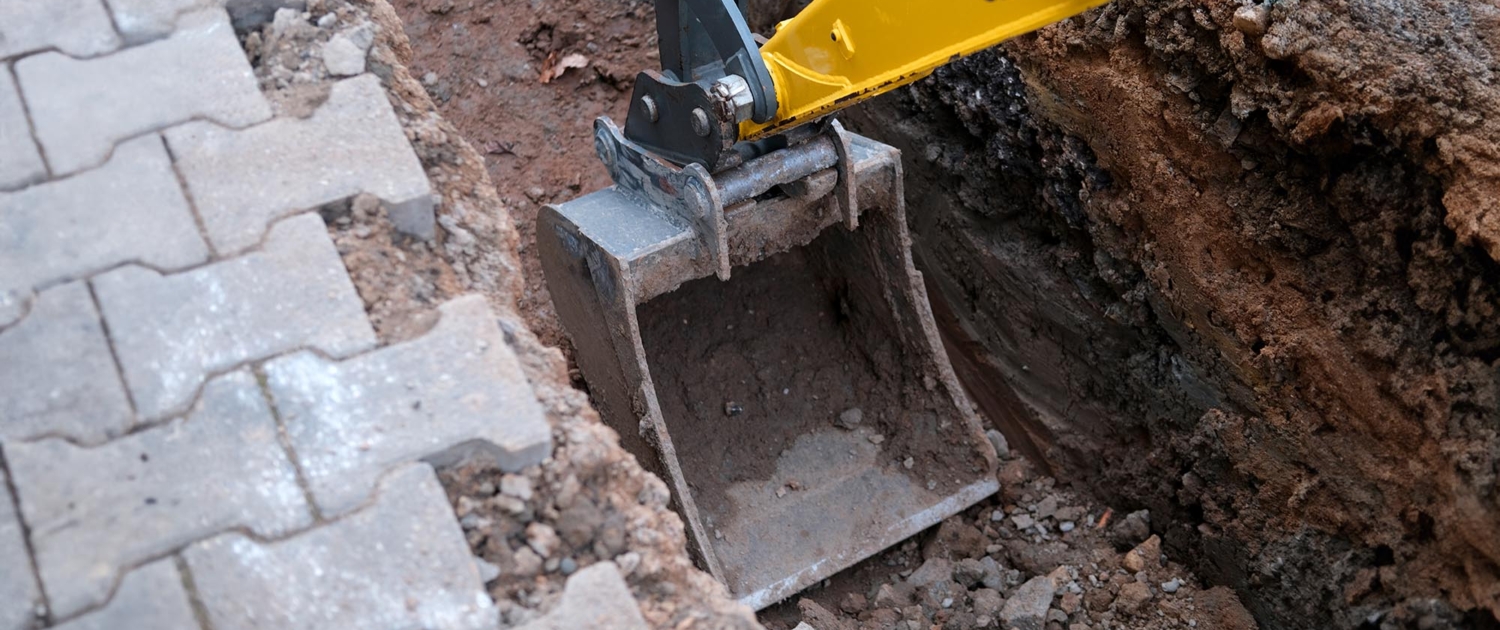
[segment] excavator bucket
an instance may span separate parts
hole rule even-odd
[[[712,175],[700,166],[678,167],[656,159],[624,137],[607,118],[596,123],[596,148],[616,185],[542,211],[537,236],[548,287],[596,407],[638,459],[669,483],[697,560],[740,600],[758,611],[974,504],[997,490],[995,454],[955,378],[936,330],[920,274],[913,267],[905,218],[900,155],[895,149],[826,123],[815,138]]]

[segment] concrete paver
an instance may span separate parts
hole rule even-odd
[[[86,443],[97,443],[126,432],[133,416],[86,283],[78,281],[47,290],[37,297],[30,316],[0,335],[0,440],[24,440],[50,434]]]
[[[277,426],[256,380],[249,371],[238,371],[211,381],[190,416],[128,436],[96,448],[82,448],[60,440],[4,444],[25,520],[30,526],[39,570],[55,616],[66,617],[105,601],[119,575],[138,564],[228,529],[244,527],[261,536],[274,537],[311,525],[311,515],[292,466],[280,444]]]
[[[24,532],[10,495],[4,471],[0,469],[0,630],[23,630],[35,618],[37,607],[42,603],[40,590],[31,566],[28,552],[25,545]]]
[[[234,252],[257,243],[270,220],[298,210],[313,208],[364,192],[381,198],[395,227],[423,239],[434,234],[433,197],[426,175],[403,133],[378,79],[371,74],[335,83],[328,100],[308,119],[280,119],[244,130],[229,130],[203,121],[169,129],[165,135],[200,212],[209,238],[221,252]]]
[[[20,97],[10,73],[0,66],[0,190],[18,188],[46,177],[46,169],[30,133],[30,126]]]
[[[234,532],[194,545],[183,554],[214,630],[320,630],[332,628],[421,628],[425,630],[471,630],[496,628],[499,614],[485,592],[474,559],[432,468],[418,463],[401,468],[384,480],[374,504],[345,518],[284,541],[262,544]]]
[[[167,558],[152,563],[129,573],[109,602],[102,608],[54,626],[52,630],[201,630],[195,619],[183,582],[173,559]]]
[[[24,99],[30,108],[36,134],[55,175],[62,176],[96,165],[105,160],[116,143],[133,136],[200,117],[238,128],[269,119],[273,115],[223,9],[216,9],[182,15],[177,22],[178,29],[168,38],[94,59],[78,60],[53,52],[25,58],[14,65]]]
[[[158,418],[188,404],[200,383],[213,372],[299,348],[314,348],[333,356],[345,356],[375,346],[375,336],[357,294],[318,214],[304,214],[276,224],[261,251],[169,276],[136,266],[113,270],[92,280],[137,412],[144,419]]]
[[[120,40],[113,28],[102,0],[48,0],[42,1],[8,0],[0,3],[0,60],[32,51],[55,48],[66,54],[79,57],[95,55],[113,50],[120,45]]]
[[[163,141],[152,134],[121,144],[106,165],[75,176],[0,195],[0,290],[28,296],[35,287],[92,273],[126,262],[138,261],[166,271],[207,261],[208,252],[172,169]],[[7,322],[0,315],[0,326]]]
[[[402,462],[423,459],[440,467],[470,457],[484,458],[511,472],[542,461],[551,451],[550,429],[518,363],[483,298],[475,294],[443,304],[439,324],[423,337],[341,362],[331,362],[305,352],[267,362],[264,368],[268,387],[315,500],[327,516],[345,512],[366,501],[381,475]]]

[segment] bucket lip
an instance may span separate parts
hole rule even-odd
[[[995,494],[999,489],[999,481],[991,475],[959,490],[933,505],[894,524],[874,542],[838,556],[820,558],[801,570],[739,598],[740,603],[758,611],[776,603],[873,555],[923,531]]]

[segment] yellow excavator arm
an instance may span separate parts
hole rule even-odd
[[[807,122],[923,78],[941,66],[1009,39],[1086,11],[1108,0],[815,0],[796,17],[778,24],[775,35],[759,50],[774,83],[778,104],[775,116],[762,124],[749,119],[740,123],[740,140],[755,140]]]

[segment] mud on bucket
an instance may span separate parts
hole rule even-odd
[[[957,382],[938,338],[921,279],[912,264],[902,198],[899,151],[837,128],[832,134],[710,177],[698,167],[678,169],[643,157],[607,121],[600,124],[600,150],[617,185],[541,212],[538,239],[548,286],[595,405],[634,456],[669,483],[697,560],[747,606],[762,609],[974,504],[996,490],[994,453]],[[785,185],[743,193],[737,183],[770,170],[780,174]]]

